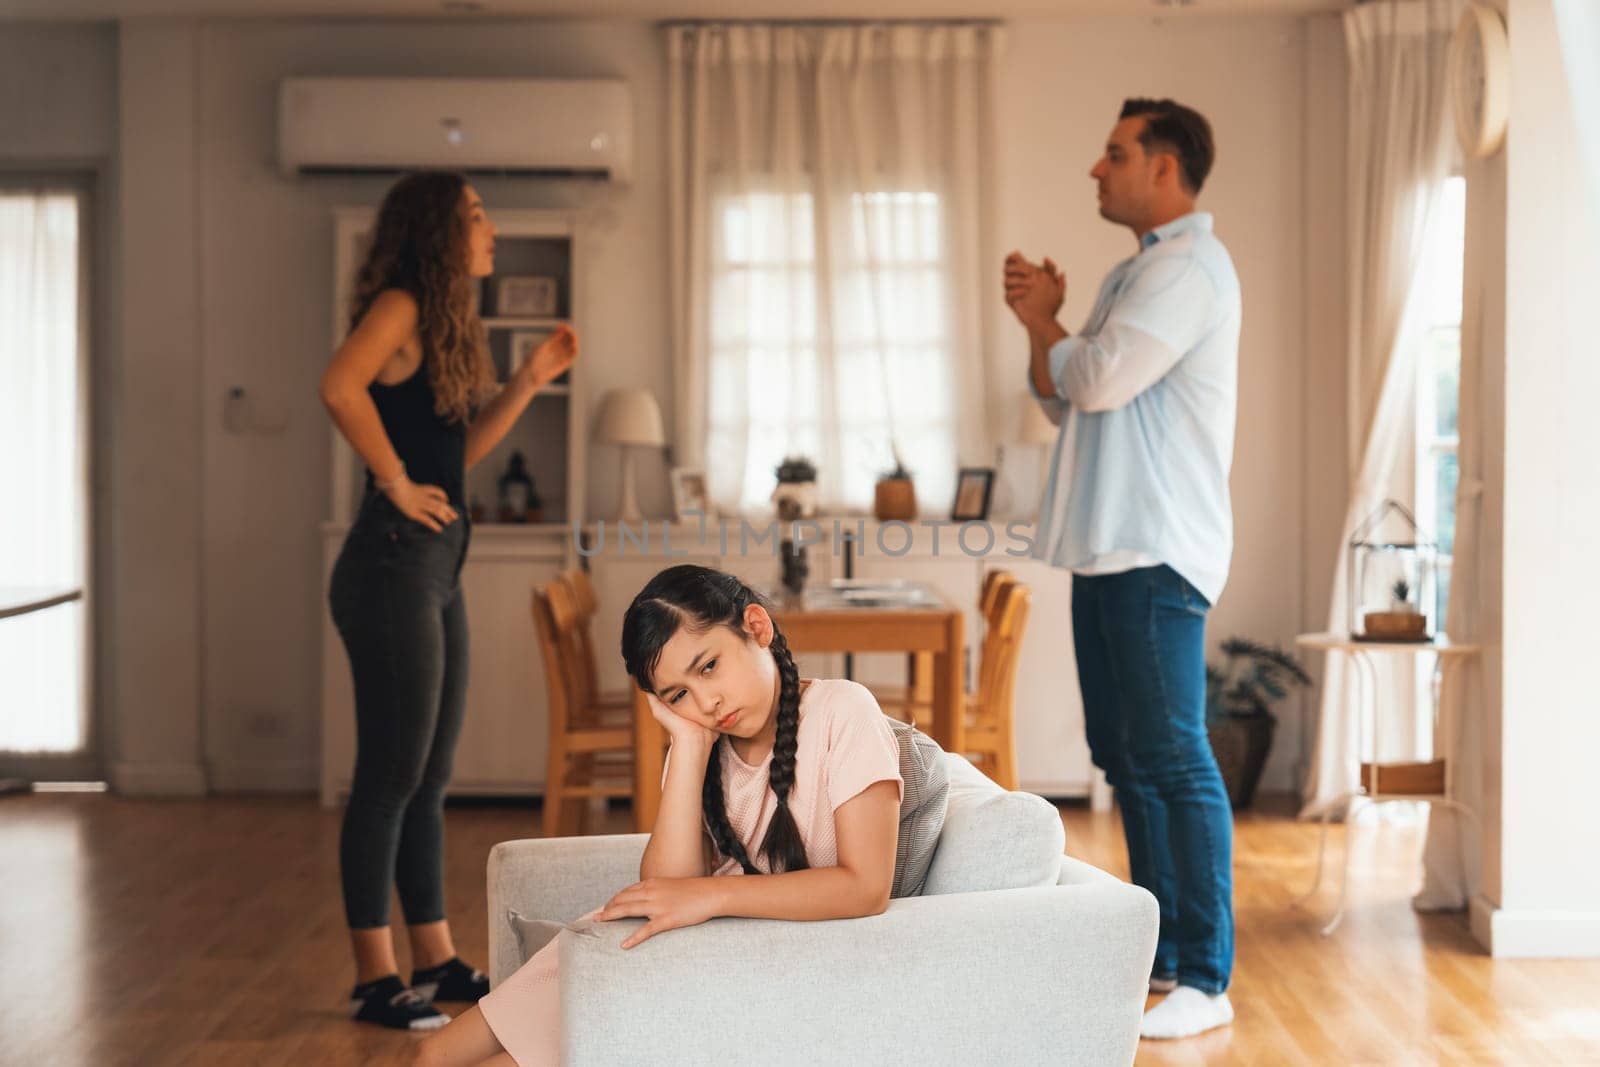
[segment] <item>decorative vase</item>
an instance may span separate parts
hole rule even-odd
[[[914,520],[917,514],[917,507],[913,481],[909,478],[887,478],[878,481],[875,486],[874,501],[874,517],[881,522]]]
[[[1210,718],[1207,723],[1208,737],[1232,807],[1237,810],[1248,808],[1261,778],[1274,736],[1277,721],[1270,715],[1248,716],[1221,715]]]

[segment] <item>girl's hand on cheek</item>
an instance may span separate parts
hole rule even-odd
[[[595,916],[600,922],[632,917],[647,918],[646,924],[621,943],[622,949],[630,949],[660,932],[700,924],[715,916],[716,912],[709,878],[664,878],[642,881],[618,893]]]
[[[718,738],[716,731],[701,725],[678,713],[654,694],[646,694],[652,715],[667,733],[673,746],[694,747],[696,751],[708,754]]]

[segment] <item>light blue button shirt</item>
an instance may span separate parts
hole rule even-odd
[[[1116,266],[1105,279],[1091,313],[1078,334],[1058,342],[1049,352],[1049,372],[1058,395],[1039,400],[1050,420],[1060,427],[1035,528],[1033,557],[1083,574],[1102,574],[1162,563],[1171,566],[1214,604],[1225,585],[1232,551],[1232,516],[1228,482],[1235,426],[1241,291],[1231,258],[1213,232],[1211,214],[1191,213],[1145,234],[1140,252]]]

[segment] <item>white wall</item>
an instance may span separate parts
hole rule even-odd
[[[30,161],[102,161],[112,158],[116,146],[117,32],[108,24],[6,24],[0,28],[0,149],[0,158]]]
[[[1000,92],[1000,250],[1020,249],[1033,260],[1050,254],[1068,275],[1063,321],[1071,327],[1087,315],[1105,272],[1138,249],[1130,232],[1100,220],[1088,171],[1099,156],[1125,96],[1171,96],[1207,114],[1214,127],[1218,159],[1199,201],[1234,258],[1243,288],[1238,424],[1232,480],[1236,540],[1231,578],[1210,619],[1209,640],[1240,634],[1290,647],[1296,632],[1323,628],[1331,562],[1327,517],[1337,538],[1345,485],[1342,435],[1334,441],[1321,431],[1342,425],[1342,391],[1322,391],[1342,364],[1338,296],[1342,267],[1329,260],[1342,212],[1343,127],[1329,120],[1342,114],[1343,66],[1336,24],[1325,18],[1240,18],[1184,19],[1118,18],[1011,24]],[[1025,389],[1026,348],[1021,330],[1007,314],[997,318],[990,359],[1007,392],[999,409],[1011,412]],[[1304,702],[1287,703],[1263,789],[1291,789],[1301,747]],[[1308,264],[1319,286],[1307,300]]]
[[[1593,477],[1593,458],[1600,439],[1592,408],[1600,382],[1592,309],[1600,268],[1550,0],[1511,0],[1506,6],[1512,53],[1510,123],[1504,163],[1484,168],[1483,188],[1474,202],[1473,234],[1483,236],[1469,269],[1504,276],[1504,287],[1490,288],[1483,315],[1490,325],[1503,322],[1503,346],[1492,336],[1485,347],[1491,385],[1491,457],[1485,490],[1488,657],[1485,677],[1483,879],[1473,910],[1473,930],[1496,956],[1600,956],[1600,858],[1584,831],[1595,752],[1600,752],[1600,697],[1583,667],[1595,632],[1591,606],[1600,590],[1600,486]]]

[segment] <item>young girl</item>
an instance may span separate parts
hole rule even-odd
[[[933,797],[942,821],[944,792],[928,788],[938,774],[937,747],[919,734],[908,748],[906,733],[882,713],[869,691],[851,680],[800,680],[792,655],[762,599],[733,575],[682,564],[661,572],[636,596],[624,619],[622,649],[629,673],[649,696],[652,712],[671,737],[659,815],[641,862],[641,882],[616,894],[593,919],[645,918],[646,923],[621,943],[629,949],[658,934],[723,915],[804,921],[878,915],[892,896],[917,892],[931,854],[897,861],[902,796]],[[556,942],[552,941],[490,995],[422,1045],[419,1063],[529,1067],[559,1063],[559,995]]]
[[[336,425],[369,467],[365,496],[332,573],[330,609],[351,663],[357,719],[357,757],[340,839],[341,888],[358,973],[350,1007],[356,1019],[402,1029],[435,1029],[449,1021],[430,1000],[474,1001],[488,989],[485,977],[457,958],[444,912],[442,885],[442,801],[465,708],[467,632],[459,575],[469,540],[463,495],[464,471],[493,450],[539,390],[573,364],[578,344],[570,329],[560,328],[498,394],[472,297],[477,280],[492,273],[495,230],[476,191],[458,174],[424,172],[403,177],[385,197],[356,287],[351,332],[321,379],[321,394]],[[397,886],[409,930],[414,968],[410,988],[400,981],[388,922],[391,885]]]

